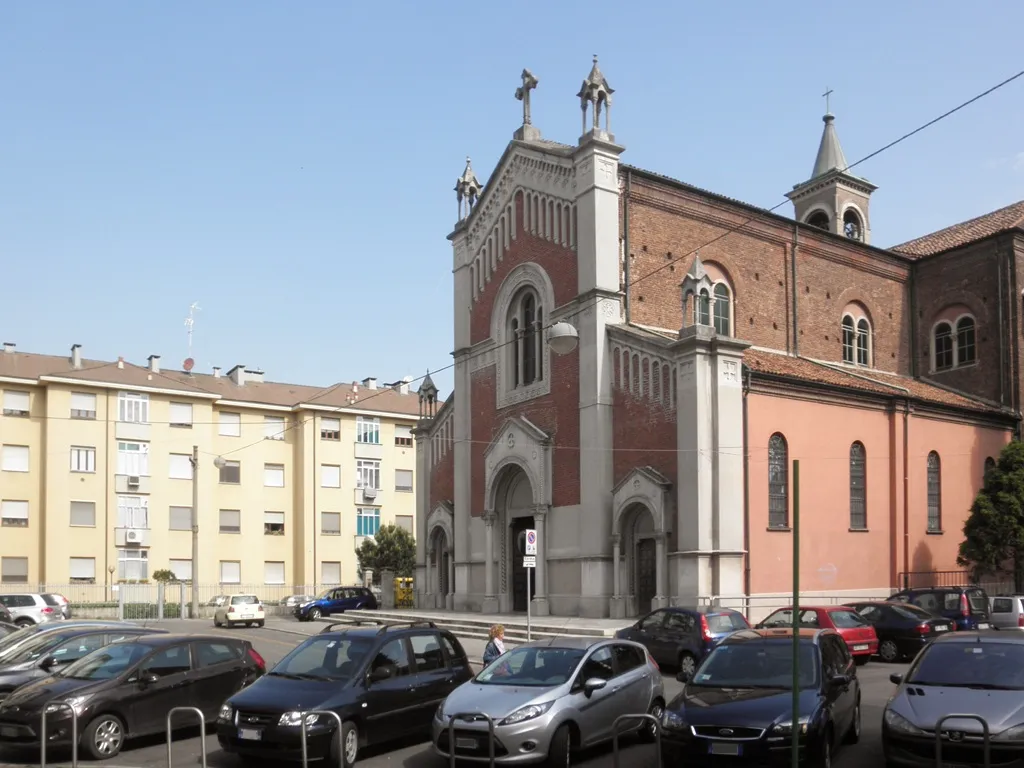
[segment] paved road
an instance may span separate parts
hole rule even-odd
[[[835,768],[861,768],[868,765],[883,765],[880,737],[880,724],[883,707],[893,688],[888,679],[889,673],[905,671],[906,666],[873,662],[858,670],[863,692],[862,705],[863,732],[861,742],[840,752],[834,760]],[[288,620],[270,620],[264,629],[216,629],[205,623],[178,620],[152,623],[174,631],[208,632],[250,638],[259,652],[273,666],[308,634],[313,634],[322,627],[315,624],[301,624]],[[369,768],[445,768],[445,762],[434,754],[428,742],[394,744],[392,749],[380,749],[361,754],[360,764]],[[100,763],[81,760],[81,764],[107,768],[167,768],[167,750],[163,736],[130,743],[118,758]],[[200,746],[198,733],[195,729],[178,735],[172,746],[173,766],[192,766],[200,765]],[[622,761],[633,768],[656,768],[654,746],[623,742]],[[233,756],[221,752],[215,736],[206,736],[208,767],[213,768],[245,768],[244,763]],[[40,764],[36,753],[18,753],[0,749],[0,768],[23,768]],[[580,756],[579,764],[591,768],[613,768],[610,749],[605,748]],[[483,642],[467,638],[463,642],[471,658],[482,654]],[[48,766],[70,767],[70,755],[53,754],[48,761]],[[665,680],[666,692],[671,698],[681,687],[670,674]]]

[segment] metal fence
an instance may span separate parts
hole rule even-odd
[[[899,577],[900,589],[918,589],[932,587],[955,587],[971,585],[981,586],[988,594],[1011,593],[1015,591],[1015,582],[1013,574],[1008,573],[987,578],[976,582],[967,570],[952,570],[950,571],[928,571],[900,572]]]

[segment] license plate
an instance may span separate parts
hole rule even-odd
[[[949,626],[947,625],[937,625],[933,628],[935,632],[942,632],[949,631]]]
[[[0,737],[12,738],[16,738],[18,734],[18,729],[10,727],[0,727]]]
[[[478,745],[477,740],[472,738],[456,738],[456,749],[476,749]]]
[[[238,732],[238,737],[242,740],[261,740],[261,731],[257,729],[252,729],[240,728]]]
[[[853,651],[865,651],[869,649],[869,644],[858,644],[853,646]]]
[[[990,628],[990,624],[988,623],[979,623],[977,627],[981,630],[988,629]]]
[[[741,753],[741,744],[730,742],[711,742],[708,753],[718,755],[739,756]]]

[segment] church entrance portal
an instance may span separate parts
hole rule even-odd
[[[530,480],[524,471],[516,466],[510,466],[502,473],[496,493],[497,532],[501,539],[498,548],[500,568],[498,584],[500,610],[506,612],[527,612],[527,579],[530,579],[530,597],[536,594],[536,569],[523,568],[523,559],[526,547],[526,531],[534,527],[534,497]]]
[[[646,538],[637,540],[635,554],[635,581],[638,613],[642,615],[650,610],[653,600],[657,592],[656,573],[657,569],[656,550],[656,543],[654,539]]]

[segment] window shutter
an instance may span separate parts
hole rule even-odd
[[[396,439],[412,439],[412,429],[410,426],[402,425],[395,425],[395,435]]]
[[[20,500],[5,500],[0,503],[0,517],[7,519],[29,520],[29,502]]]
[[[77,411],[96,412],[96,395],[88,393],[72,393],[70,405],[71,410]]]
[[[192,527],[192,507],[172,506],[169,509],[169,530],[190,531]]]
[[[221,583],[229,584],[236,584],[240,583],[240,563],[237,561],[221,561]]]
[[[240,510],[220,510],[220,527],[225,528],[239,530],[241,521],[240,516]]]
[[[341,579],[341,562],[325,562],[321,563],[321,583],[324,585],[334,585],[340,583]]]
[[[177,403],[171,402],[169,418],[171,424],[176,425],[192,425],[193,421],[192,405],[188,403]]]
[[[265,464],[264,473],[264,483],[266,487],[284,487],[285,483],[285,479],[284,466],[277,464]]]
[[[265,584],[285,584],[285,563],[278,561],[265,561],[265,576],[264,580]]]
[[[95,527],[95,502],[89,501],[70,501],[70,526]]]
[[[191,480],[193,477],[193,469],[191,461],[191,456],[187,454],[170,454],[169,461],[169,475],[171,479],[180,479]]]
[[[322,512],[321,517],[321,533],[330,535],[333,534],[337,535],[341,533],[341,515],[337,512]]]
[[[2,446],[2,456],[0,456],[3,471],[29,472],[29,446],[7,445]]]
[[[321,421],[322,427],[322,431],[340,431],[340,419],[324,417]]]
[[[265,416],[265,423],[264,438],[271,440],[283,440],[286,427],[285,419],[283,417],[271,416]]]
[[[339,488],[341,484],[341,468],[337,465],[321,465],[321,474],[322,472],[321,486],[328,488]]]
[[[95,579],[96,572],[95,569],[95,558],[71,557],[69,565],[69,576],[73,579]]]
[[[265,524],[279,524],[284,525],[285,521],[285,512],[273,512],[269,511],[264,513],[264,520]]]
[[[26,582],[29,574],[27,557],[2,557],[0,560],[0,581],[22,582]]]
[[[413,491],[413,472],[410,470],[398,469],[394,472],[396,477],[395,484],[396,490],[401,491]]]
[[[27,392],[5,390],[3,394],[3,407],[4,411],[28,412],[30,409],[30,394]]]
[[[192,581],[192,561],[185,559],[171,559],[169,562],[169,570],[171,570],[177,580],[182,581]]]
[[[219,416],[219,434],[223,436],[240,436],[241,432],[241,416],[237,413],[228,413],[222,412]]]

